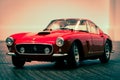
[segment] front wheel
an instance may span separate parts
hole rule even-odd
[[[80,53],[79,48],[77,44],[78,43],[73,43],[71,47],[70,52],[69,51],[67,62],[70,67],[77,67],[79,65],[80,57],[79,51]]]
[[[104,54],[99,58],[102,64],[103,63],[107,63],[109,61],[110,57],[110,48],[109,43],[106,43],[104,47]]]
[[[12,62],[14,66],[18,68],[22,68],[24,66],[25,62],[25,60],[21,59],[21,58],[16,56],[12,56]]]

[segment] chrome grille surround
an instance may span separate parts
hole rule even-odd
[[[41,44],[43,43],[39,44],[41,43],[37,44],[33,44],[23,43],[21,44],[17,44],[15,47],[16,50],[18,54],[26,54],[30,55],[28,54],[35,55],[33,54],[37,55],[35,54],[40,55],[51,55],[53,52],[53,46],[50,44]],[[45,54],[44,50],[45,48],[49,48],[50,50],[51,51],[47,54]],[[20,52],[20,48],[25,48],[25,52],[24,53]]]

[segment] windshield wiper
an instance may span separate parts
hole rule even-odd
[[[62,30],[74,30],[69,28],[64,27],[59,28]]]
[[[52,29],[49,29],[47,28],[42,31],[52,31]]]

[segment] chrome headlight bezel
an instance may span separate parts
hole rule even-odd
[[[12,37],[8,37],[7,39],[6,37],[6,42],[7,46],[12,46],[14,42],[14,39]]]
[[[62,47],[64,44],[64,39],[62,37],[58,37],[56,40],[56,44],[58,47]]]

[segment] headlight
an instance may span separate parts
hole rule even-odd
[[[14,42],[14,39],[12,37],[8,37],[6,40],[6,44],[9,46],[12,46]]]
[[[60,47],[64,45],[64,39],[62,37],[58,37],[56,41],[56,45]]]

